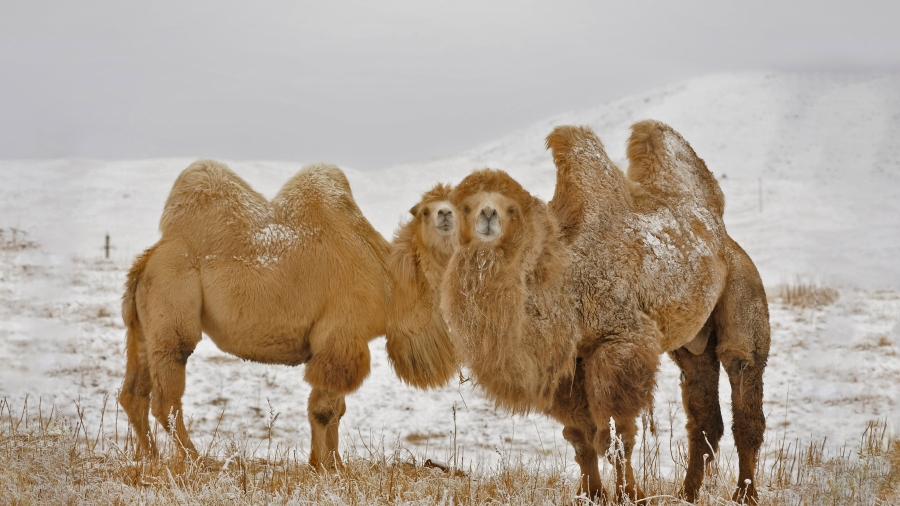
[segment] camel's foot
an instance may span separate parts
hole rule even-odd
[[[617,502],[623,503],[627,501],[636,502],[646,499],[646,495],[637,487],[633,485],[626,485],[623,490],[622,488],[617,489],[616,498]]]
[[[732,497],[732,501],[737,503],[754,505],[758,504],[758,496],[753,482],[749,480],[745,481],[749,483],[739,483],[737,488]]]

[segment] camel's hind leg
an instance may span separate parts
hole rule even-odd
[[[696,355],[684,348],[676,350],[670,354],[683,373],[681,385],[683,402],[688,421],[687,426],[689,453],[688,468],[681,493],[687,501],[694,502],[703,480],[705,471],[712,463],[724,430],[719,399],[719,362],[715,351],[717,341],[714,330],[710,335],[705,349],[702,354]]]
[[[157,456],[157,451],[150,432],[149,411],[152,386],[149,366],[146,354],[146,346],[136,321],[134,326],[129,328],[126,337],[126,370],[119,401],[127,415],[133,428],[136,441],[135,458],[140,459],[145,456]]]
[[[308,404],[308,416],[311,426],[312,438],[309,462],[314,468],[339,469],[342,465],[338,447],[339,443],[339,423],[346,410],[344,395],[338,394],[325,389],[314,387],[310,394]]]
[[[733,432],[739,459],[738,485],[732,500],[756,502],[755,473],[760,448],[763,442],[765,427],[765,419],[763,409],[763,374],[767,361],[770,342],[770,331],[768,309],[763,285],[755,268],[743,251],[738,248],[732,258],[734,262],[726,288],[713,314],[718,336],[717,354],[729,377],[732,393]]]
[[[155,258],[149,263],[142,286],[137,292],[139,318],[146,333],[149,368],[152,385],[151,412],[157,420],[174,438],[179,452],[196,455],[196,451],[188,435],[184,422],[182,400],[185,388],[186,363],[202,336],[201,323],[202,297],[199,273],[189,265],[186,258],[180,263],[183,256],[177,254],[175,262],[172,257],[163,255],[159,265],[154,265]]]

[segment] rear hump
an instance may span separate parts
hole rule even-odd
[[[664,123],[652,120],[646,120],[634,124],[627,145],[627,155],[629,162],[627,175],[630,180],[638,184],[644,189],[667,200],[692,202],[707,208],[721,218],[724,212],[724,196],[714,176],[707,168],[704,161],[698,157],[688,142],[672,128]]]

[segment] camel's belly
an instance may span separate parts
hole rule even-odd
[[[277,328],[271,325],[260,325],[249,328],[244,324],[232,321],[221,322],[203,318],[203,330],[221,350],[247,360],[258,362],[291,365],[299,365],[308,361],[311,356],[309,340],[309,332],[311,325],[304,326],[298,325],[292,328]]]
[[[309,333],[314,323],[314,316],[319,309],[312,301],[323,298],[313,289],[309,290],[287,283],[278,278],[261,276],[250,279],[243,278],[242,283],[230,283],[226,272],[219,271],[211,273],[207,270],[203,275],[203,298],[202,329],[220,349],[244,359],[258,362],[297,365],[304,363],[310,359]]]
[[[683,318],[676,317],[671,319],[663,325],[661,329],[663,336],[663,341],[660,347],[663,352],[673,351],[686,345],[694,340],[700,332],[709,317],[710,311],[702,311],[691,316],[685,314]]]

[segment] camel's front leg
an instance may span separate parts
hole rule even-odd
[[[621,441],[621,446],[616,442],[616,454],[613,461],[616,472],[616,499],[621,502],[627,497],[630,501],[637,501],[646,497],[637,486],[632,463],[632,457],[637,431],[637,426],[633,417],[614,418],[616,424],[616,435]]]
[[[594,502],[605,502],[606,494],[602,485],[598,465],[598,456],[591,437],[582,430],[571,426],[565,426],[563,430],[563,437],[572,445],[575,452],[575,459],[581,470],[581,484],[579,492],[585,494]]]
[[[325,389],[314,387],[310,394],[308,404],[308,416],[311,427],[312,438],[309,462],[314,468],[335,469],[340,469],[342,464],[339,452],[339,423],[346,410],[344,395],[338,394]]]
[[[597,343],[590,355],[585,361],[585,373],[587,398],[594,424],[600,429],[608,426],[611,417],[615,422],[617,435],[621,438],[623,446],[616,462],[616,497],[621,499],[626,495],[636,501],[644,496],[636,486],[631,458],[637,432],[636,421],[641,412],[652,406],[656,375],[659,364],[659,352],[652,322],[645,318],[634,321],[635,331],[608,335],[597,339]],[[596,452],[601,453],[607,451],[609,440],[599,429],[594,441]]]

